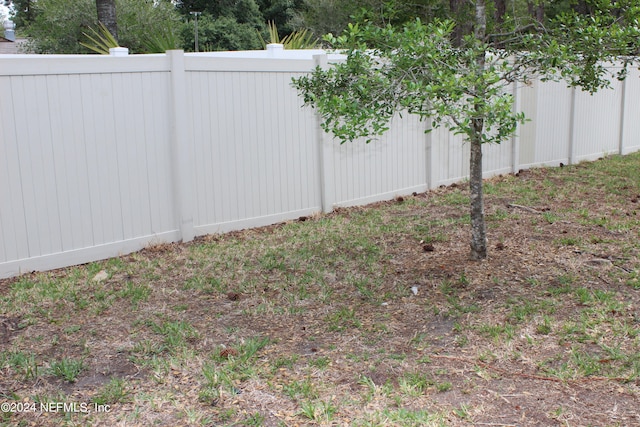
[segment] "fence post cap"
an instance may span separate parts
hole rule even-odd
[[[129,52],[128,48],[122,47],[117,47],[113,48],[109,48],[109,55],[119,57],[124,56],[128,56],[128,52]]]
[[[268,53],[268,56],[273,57],[280,56],[284,49],[284,45],[282,44],[272,43],[266,45],[266,49]]]

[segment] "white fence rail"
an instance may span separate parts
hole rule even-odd
[[[308,72],[316,66],[313,59],[272,58],[241,58],[226,54],[217,56],[190,54],[174,51],[166,55],[139,55],[125,57],[13,55],[0,57],[0,278],[35,270],[44,270],[92,261],[131,252],[155,242],[191,240],[194,236],[274,223],[341,206],[369,203],[458,181],[468,175],[468,147],[443,128],[424,134],[426,124],[411,117],[395,121],[390,132],[377,142],[340,145],[320,130],[313,110],[301,107],[301,100],[290,84],[291,78]],[[553,83],[536,84],[516,90],[517,102],[530,120],[509,143],[485,147],[485,172],[487,176],[539,165],[553,165],[597,158],[608,153],[628,153],[640,149],[640,79],[635,69],[629,79],[593,96]]]

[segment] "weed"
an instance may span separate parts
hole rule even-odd
[[[469,197],[468,192],[464,192],[460,190],[456,190],[451,192],[444,195],[442,201],[444,204],[451,205],[465,205],[465,206],[469,204]]]
[[[243,421],[243,425],[248,426],[256,426],[258,427],[264,425],[265,417],[259,412],[255,412]]]
[[[100,391],[92,398],[92,402],[98,405],[111,404],[123,402],[127,402],[127,394],[125,382],[122,378],[113,377],[108,383],[104,385]]]
[[[319,357],[310,361],[309,363],[310,365],[322,370],[326,369],[329,365],[331,360],[327,357],[322,356],[324,357]]]
[[[414,410],[402,408],[396,409],[385,409],[381,411],[374,411],[357,420],[352,424],[356,427],[384,427],[390,425],[394,425],[412,427],[440,427],[448,425],[447,417],[443,414],[431,413],[429,411],[420,409]]]
[[[303,401],[301,407],[300,414],[311,420],[318,422],[324,421],[329,422],[332,420],[334,415],[337,410],[336,406],[332,403],[328,401]]]
[[[433,381],[427,378],[426,375],[419,373],[406,373],[398,379],[398,384],[401,392],[409,396],[417,397],[422,395],[426,392],[427,388],[433,385]]]
[[[488,337],[492,338],[496,341],[503,337],[508,341],[512,340],[515,334],[515,331],[512,325],[508,324],[502,325],[481,325],[478,329],[481,334]]]
[[[259,259],[259,263],[262,268],[271,271],[275,270],[284,271],[286,267],[284,255],[281,251],[272,249],[270,249]]]
[[[62,358],[62,359],[51,362],[48,372],[52,375],[64,380],[68,382],[75,382],[80,373],[85,369],[84,361],[76,359],[66,358]]]
[[[315,421],[317,416],[316,413],[317,409],[316,404],[310,401],[304,401],[301,405],[300,414],[309,419]]]
[[[77,325],[72,325],[70,326],[65,328],[64,331],[65,333],[70,335],[81,330],[82,328],[81,326]]]
[[[640,289],[640,270],[635,270],[631,272],[630,272],[625,282],[626,284],[636,290]]]
[[[8,365],[19,375],[25,380],[31,380],[37,378],[38,374],[38,366],[35,353],[27,353],[20,351],[16,352],[7,352],[0,353],[2,358],[3,363],[0,365]]]
[[[467,419],[470,417],[468,405],[462,404],[457,408],[453,409],[453,411],[455,415],[462,419]]]
[[[451,390],[453,386],[452,385],[450,382],[444,382],[440,383],[437,383],[436,386],[437,391],[441,392],[445,392]]]
[[[362,326],[360,321],[357,317],[354,309],[347,307],[342,307],[327,316],[327,320],[329,324],[329,330],[339,332],[343,331],[349,328],[359,328]]]
[[[552,212],[548,211],[542,213],[542,216],[545,221],[549,224],[553,224],[558,221],[560,220],[560,216]]]
[[[186,345],[187,340],[192,340],[198,337],[197,331],[188,323],[184,321],[176,321],[172,322],[166,321],[159,324],[154,322],[149,322],[149,325],[154,332],[164,336],[164,342],[167,348],[175,350]]]
[[[554,243],[557,245],[562,246],[578,246],[582,244],[582,239],[578,237],[566,236],[567,237],[563,237],[556,239],[554,239]]]
[[[544,316],[542,323],[539,323],[536,327],[536,333],[540,334],[541,335],[547,335],[551,333],[552,331],[551,321],[549,317],[548,316]]]
[[[293,381],[289,383],[284,385],[283,390],[286,395],[293,399],[297,399],[301,398],[306,399],[314,399],[318,397],[318,393],[312,381],[308,378],[300,381]]]
[[[282,356],[278,357],[275,361],[272,362],[272,366],[274,370],[276,370],[284,367],[288,368],[292,368],[300,357],[296,354],[294,354],[290,356]]]

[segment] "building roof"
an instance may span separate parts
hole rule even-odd
[[[0,54],[15,54],[19,53],[20,47],[27,39],[18,39],[14,42],[7,39],[1,36],[0,37]]]

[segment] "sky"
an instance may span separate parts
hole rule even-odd
[[[0,21],[4,21],[3,20],[8,18],[8,15],[9,9],[3,5],[3,2],[0,2]],[[1,26],[0,29],[1,31]]]

